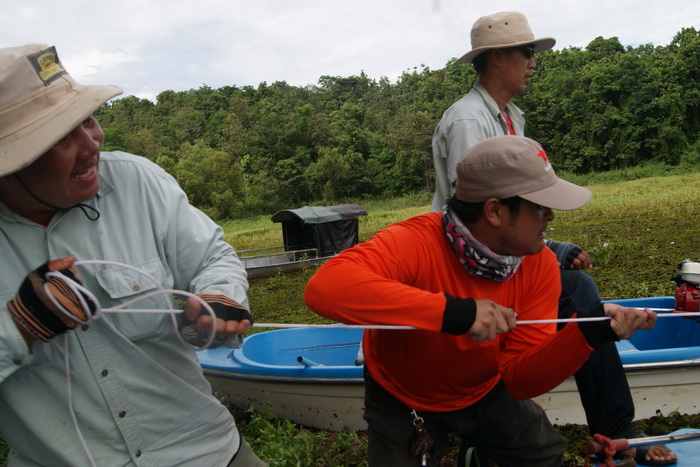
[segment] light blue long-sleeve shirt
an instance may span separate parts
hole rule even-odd
[[[507,123],[501,114],[497,104],[480,83],[476,82],[469,92],[445,111],[434,132],[432,143],[433,161],[436,174],[436,189],[431,206],[431,211],[440,211],[448,198],[455,192],[456,172],[456,166],[465,151],[479,142],[490,137],[509,134]],[[521,110],[510,101],[506,106],[506,111],[513,125],[515,134],[520,135],[524,134],[525,119]]]
[[[247,307],[246,293],[248,285],[245,272],[232,247],[224,242],[222,230],[202,213],[191,206],[173,178],[147,159],[120,152],[102,153],[99,167],[100,187],[97,197],[85,202],[102,213],[98,221],[91,221],[78,209],[58,211],[46,228],[0,206],[0,431],[11,447],[10,466],[81,466],[89,463],[69,415],[64,343],[67,338],[72,398],[78,425],[97,466],[171,466],[182,465],[211,466],[226,465],[239,448],[239,435],[230,412],[212,396],[193,349],[179,339],[170,315],[136,313],[104,314],[87,326],[81,326],[46,343],[38,340],[29,348],[20,335],[6,307],[27,274],[48,260],[75,254],[77,260],[113,260],[143,269],[159,280],[162,286],[197,293],[207,291],[224,293]],[[155,289],[150,279],[133,271],[111,265],[78,265],[78,274],[105,309]],[[161,299],[155,298],[139,303],[138,307],[163,307]]]

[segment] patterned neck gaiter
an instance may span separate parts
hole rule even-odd
[[[505,282],[513,276],[522,262],[522,256],[503,256],[495,253],[486,246],[477,241],[460,219],[450,209],[446,204],[442,212],[442,221],[445,234],[455,253],[470,275],[500,282]]]

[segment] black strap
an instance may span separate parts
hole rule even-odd
[[[41,199],[27,187],[27,186],[15,172],[14,177],[20,184],[35,200],[44,205],[48,207],[57,211],[63,209],[69,210],[77,207],[82,211],[89,220],[93,221],[97,221],[100,217],[100,212],[95,208],[84,203],[80,202],[75,205],[68,208],[61,208],[53,205]]]

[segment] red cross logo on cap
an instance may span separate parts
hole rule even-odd
[[[538,148],[538,151],[537,156],[543,159],[547,165],[549,162],[547,156],[545,152],[542,148]]]

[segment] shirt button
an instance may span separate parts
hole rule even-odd
[[[133,291],[139,291],[140,289],[140,285],[137,283],[132,284],[132,287],[131,287]]]
[[[118,416],[121,418],[125,417],[126,413],[125,411],[120,411],[122,412],[119,412]]]
[[[142,453],[141,454],[141,450],[137,450],[135,454],[137,456],[135,457],[140,457]]]
[[[87,331],[89,327],[88,325],[82,325],[81,328],[83,331]]]
[[[101,374],[104,378],[105,377],[108,375],[108,371],[109,370],[106,369],[102,370]]]

